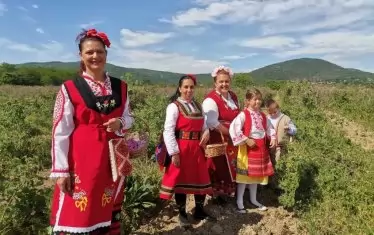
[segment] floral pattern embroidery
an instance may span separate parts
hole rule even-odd
[[[88,79],[85,79],[88,84],[92,90],[96,97],[97,96],[102,96],[105,94],[103,94],[101,86],[97,83]],[[104,82],[104,88],[106,91],[106,95],[110,95],[112,94],[111,83],[109,78],[108,76]]]
[[[85,191],[81,189],[79,191],[79,187],[77,185],[76,189],[78,189],[78,192],[74,192],[73,195],[73,200],[75,200],[75,205],[81,212],[85,211],[86,207],[87,207],[88,201],[87,195]]]
[[[102,197],[102,207],[104,207],[111,202],[112,196],[114,192],[114,190],[112,186],[111,188],[107,188],[105,189],[103,194]]]
[[[263,121],[262,118],[261,114],[259,112],[255,112],[251,111],[250,113],[252,117],[252,119],[255,125],[255,128],[258,130],[264,130],[264,128],[262,122]]]
[[[78,174],[73,174],[74,178],[74,184],[75,184],[73,196],[73,200],[75,200],[75,205],[81,212],[85,210],[87,206],[88,202],[87,193],[77,185],[81,183],[81,181]]]
[[[60,89],[57,95],[54,108],[53,117],[53,125],[55,126],[59,121],[63,113],[64,109],[65,98],[63,93],[62,89]]]

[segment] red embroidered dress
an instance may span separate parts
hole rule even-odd
[[[63,193],[56,184],[53,196],[50,221],[54,234],[62,234],[59,232],[66,232],[70,234],[81,233],[93,234],[99,230],[106,227],[109,234],[120,234],[119,216],[124,196],[124,177],[120,178],[117,182],[113,182],[110,168],[108,140],[122,135],[124,130],[130,128],[133,121],[129,114],[129,101],[127,95],[127,84],[118,79],[107,77],[103,85],[95,82],[86,75],[64,83],[57,96],[54,113],[52,148],[52,164],[51,177],[65,177],[70,175],[72,179],[72,195]],[[115,133],[108,132],[102,124],[112,118],[120,118],[123,124],[123,129]]]
[[[236,164],[236,159],[238,148],[232,144],[230,137],[224,135],[224,139],[228,144],[226,151],[226,155],[224,155],[208,159],[208,165],[213,188],[216,194],[226,194],[231,195],[235,192]],[[229,91],[230,98],[235,104],[235,106],[231,107],[228,104],[220,94],[213,90],[205,97],[212,99],[215,103],[218,109],[218,121],[222,124],[229,129],[230,124],[234,118],[238,115],[240,111],[237,96],[231,91]],[[222,139],[220,133],[215,130],[211,131],[209,144],[222,143]],[[211,111],[205,111],[205,105],[204,107],[205,114]]]
[[[208,194],[212,193],[211,185],[207,168],[206,167],[206,159],[203,149],[199,146],[200,141],[199,137],[201,132],[204,128],[204,118],[200,106],[195,102],[188,104],[181,101],[176,101],[168,106],[165,130],[167,129],[169,120],[175,123],[174,136],[176,138],[172,138],[167,134],[168,129],[164,134],[164,138],[169,155],[174,155],[178,150],[180,157],[180,165],[178,169],[172,162],[166,169],[162,181],[160,193],[160,198],[168,200],[172,198],[173,193],[194,194]],[[172,144],[172,142],[176,141],[176,151]],[[194,107],[194,110],[189,108]]]
[[[276,140],[275,131],[270,121],[266,118],[265,114],[259,111],[254,111],[247,109],[245,109],[234,119],[230,127],[230,134],[235,145],[239,147],[237,162],[236,181],[237,183],[252,184],[261,184],[266,185],[268,182],[268,176],[274,175],[274,170],[270,160],[269,152],[266,143],[269,139]],[[254,139],[256,146],[251,148],[247,147],[245,141],[249,138]]]

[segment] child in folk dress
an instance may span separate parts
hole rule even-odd
[[[246,107],[231,123],[229,131],[234,145],[239,147],[237,161],[237,170],[236,174],[237,190],[237,205],[239,213],[245,213],[246,211],[243,204],[243,198],[246,187],[249,187],[250,195],[250,202],[260,210],[266,210],[267,208],[258,202],[256,198],[258,184],[264,185],[268,185],[268,177],[274,174],[274,170],[270,158],[267,142],[270,138],[270,148],[274,148],[276,141],[276,137],[274,128],[266,116],[260,109],[262,102],[262,95],[260,91],[256,89],[247,90],[246,97]]]

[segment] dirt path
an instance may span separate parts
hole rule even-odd
[[[132,233],[133,235],[158,234],[176,235],[185,234],[222,234],[228,235],[241,234],[256,235],[254,234],[265,235],[271,234],[276,235],[296,234],[300,235],[307,234],[304,230],[300,229],[300,223],[293,213],[288,211],[277,205],[275,195],[269,190],[263,189],[258,192],[258,200],[268,206],[268,210],[264,212],[259,211],[255,209],[250,205],[248,191],[245,195],[246,203],[246,208],[248,208],[248,214],[243,214],[237,213],[236,210],[234,199],[224,207],[213,204],[210,199],[207,199],[207,211],[218,218],[218,222],[213,223],[203,221],[199,223],[193,224],[193,228],[186,230],[180,228],[177,219],[178,213],[174,201],[172,201],[161,210],[158,216],[148,219],[144,219],[143,224],[137,231]],[[192,210],[194,206],[193,196],[189,196],[187,206],[190,218],[192,215]]]
[[[352,141],[352,143],[356,144],[362,147],[363,149],[368,150],[374,150],[374,132],[370,131],[366,129],[361,125],[344,117],[344,116],[338,114],[338,113],[331,111],[325,111],[325,113],[328,118],[331,122],[333,124],[338,128],[342,130],[346,136],[346,137]]]

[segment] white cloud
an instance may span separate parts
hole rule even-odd
[[[214,61],[212,60],[195,58],[194,56],[189,56],[176,53],[170,53],[153,51],[133,49],[125,49],[114,46],[114,54],[110,62],[120,66],[135,68],[144,68],[161,71],[166,71],[180,73],[209,73],[218,65],[227,63],[223,61]]]
[[[267,37],[263,37],[247,39],[248,40],[243,40],[237,44],[243,47],[259,48],[264,49],[273,49],[273,50],[277,49],[288,48],[292,48],[297,47],[297,45],[295,39],[290,37],[282,36],[271,36]]]
[[[25,16],[22,16],[22,20],[26,21],[26,22],[34,24],[37,23],[37,20],[27,15],[23,15]]]
[[[244,59],[258,55],[257,53],[248,53],[250,54],[239,55],[235,55],[223,56],[223,60],[237,60]]]
[[[278,52],[277,55],[281,57],[297,56],[306,55],[328,55],[341,58],[346,58],[359,55],[363,55],[367,54],[374,53],[374,32],[356,31],[333,31],[331,32],[326,32],[307,35],[301,37],[298,41],[300,46],[297,48]]]
[[[36,31],[37,32],[41,34],[44,34],[45,33],[43,29],[41,28],[37,28]]]
[[[17,8],[22,11],[27,12],[29,11],[24,7],[22,6],[18,6]]]
[[[40,7],[38,5],[34,4],[31,6],[35,9],[38,9]]]
[[[0,16],[4,15],[6,11],[7,13],[8,10],[5,4],[0,1]]]
[[[169,32],[167,33],[158,33],[143,31],[132,31],[128,29],[121,29],[120,33],[122,37],[121,40],[123,46],[128,47],[138,47],[148,45],[157,44],[162,42],[174,36],[174,34]]]
[[[292,18],[285,20],[280,19],[280,20],[263,25],[263,34],[271,34],[295,32],[305,32],[312,31],[320,29],[332,29],[342,27],[351,26],[358,23],[361,23],[363,19],[370,20],[374,19],[374,9],[358,9],[360,10],[333,13],[329,15],[322,16],[317,19],[307,20]]]
[[[274,0],[264,1],[260,0],[256,1],[242,0],[194,0],[197,6],[184,11],[179,11],[169,19],[161,19],[160,21],[171,23],[179,27],[196,26],[209,23],[218,24],[249,23],[261,23],[265,24],[263,29],[265,34],[275,33],[281,31],[308,31],[312,30],[333,28],[362,21],[371,20],[374,16],[374,0],[368,0]]]
[[[98,25],[103,23],[103,21],[92,21],[92,22],[80,24],[79,27],[85,29],[91,28]]]
[[[12,63],[36,62],[59,61],[70,61],[78,59],[77,56],[72,53],[67,52],[66,48],[60,43],[56,41],[50,41],[46,43],[34,46],[26,44],[20,43],[4,38],[0,38],[0,50],[2,51],[2,55],[0,56],[0,60]],[[10,59],[7,58],[14,58]]]

